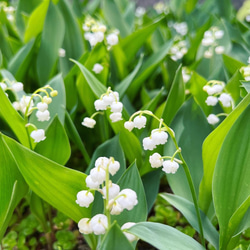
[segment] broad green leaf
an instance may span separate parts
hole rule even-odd
[[[137,236],[144,241],[150,244],[160,250],[169,250],[173,249],[184,250],[200,250],[205,249],[196,241],[192,238],[176,229],[172,227],[163,224],[150,222],[141,222],[126,230],[129,232]]]
[[[234,73],[242,67],[247,65],[245,65],[245,64],[229,56],[224,54],[223,57],[223,61],[226,68],[230,74],[231,75],[236,74]]]
[[[154,204],[159,191],[160,183],[162,172],[162,170],[160,169],[155,170],[157,171],[152,171],[147,173],[142,176],[142,180],[144,187],[147,203],[148,210],[148,214],[150,212]]]
[[[39,221],[43,228],[44,232],[48,232],[49,230],[48,224],[47,222],[46,213],[44,207],[44,203],[42,199],[37,195],[33,192],[31,190],[29,193],[28,199],[29,197],[29,206],[32,214],[35,215],[36,219]]]
[[[133,71],[121,82],[115,87],[115,90],[120,94],[120,98],[122,98],[125,94],[128,88],[132,82],[134,78],[138,72],[142,64],[143,57],[142,55],[138,63]]]
[[[145,221],[147,218],[147,202],[146,200],[144,188],[137,168],[136,163],[133,163],[123,174],[121,178],[119,180],[117,184],[120,186],[121,190],[124,189],[129,188],[135,191],[137,195],[138,203],[132,210],[128,211],[129,210],[125,210],[119,215],[114,215],[112,216],[112,220],[116,220],[120,226],[127,222],[136,222]]]
[[[158,91],[157,95],[146,104],[140,109],[144,110],[149,110],[153,112],[157,106],[163,94],[164,89],[163,87]]]
[[[34,60],[33,55],[33,53],[35,41],[33,38],[32,40],[22,47],[9,62],[8,68],[11,73],[15,75],[15,78],[21,81],[25,80],[24,77],[28,70],[30,66],[30,63]]]
[[[236,103],[239,101],[240,95],[241,80],[243,80],[243,77],[238,70],[234,73],[234,74],[229,80],[226,86],[226,90],[230,93],[233,99]]]
[[[12,49],[8,40],[8,35],[6,31],[3,26],[2,24],[0,27],[0,38],[1,42],[0,44],[0,48],[3,54],[3,57],[8,61],[13,55]]]
[[[29,19],[28,25],[27,26],[24,37],[24,41],[27,42],[32,38],[37,36],[40,32],[42,32],[43,27],[46,15],[49,5],[50,1],[49,0],[45,0],[41,2],[41,3],[32,13]]]
[[[181,212],[185,217],[194,229],[199,232],[199,227],[195,208],[193,203],[181,197],[174,195],[166,193],[163,193],[159,195],[167,201]],[[201,210],[200,212],[201,214],[202,224],[204,232],[204,236],[217,250],[219,247],[219,235],[217,231],[208,218]]]
[[[105,19],[106,19],[110,26],[113,27],[117,28],[119,30],[122,37],[127,37],[125,36],[129,35],[129,27],[125,20],[124,16],[123,15],[116,4],[114,0],[103,0],[102,2],[103,6],[102,4]]]
[[[106,93],[107,89],[90,71],[84,66],[80,63],[72,59],[70,60],[75,63],[80,69],[82,73],[86,79],[89,84],[89,86],[97,98],[99,98],[102,94]]]
[[[245,89],[249,94],[250,91],[250,83],[247,81],[241,80],[243,81],[240,81]]]
[[[127,63],[128,62],[130,62],[135,56],[135,55],[137,52],[142,46],[146,41],[149,36],[153,33],[158,26],[160,22],[163,18],[159,18],[155,20],[154,19],[153,23],[142,28],[137,30],[130,35],[125,38],[121,41],[121,46],[123,51],[126,56]]]
[[[62,0],[58,2],[58,6],[60,9],[62,15],[65,22],[65,34],[63,43],[62,48],[66,50],[66,54],[64,58],[60,58],[62,62],[63,66],[62,68],[64,76],[68,71],[72,65],[73,67],[73,63],[69,61],[69,58],[78,59],[83,53],[83,40],[80,28],[75,15],[74,14],[68,1]]]
[[[215,165],[223,142],[227,134],[233,125],[241,114],[246,108],[250,102],[250,94],[248,94],[221,124],[207,137],[203,144],[202,152],[203,164],[203,169],[204,173],[203,178],[201,182],[200,188],[199,203],[202,210],[207,213],[209,207],[212,200],[212,182],[214,171]]]
[[[89,156],[85,146],[81,139],[81,138],[68,112],[66,112],[65,115],[65,128],[67,132],[68,135],[73,142],[77,145],[84,157],[86,163],[89,164],[90,162],[90,156]]]
[[[0,98],[1,102],[0,109],[0,115],[12,130],[20,142],[25,146],[29,147],[29,138],[26,131],[25,127],[26,123],[19,113],[15,110],[7,96],[5,94],[1,87],[0,89]]]
[[[52,71],[58,57],[58,52],[62,45],[65,33],[65,25],[62,14],[60,12],[57,5],[56,7],[51,1],[46,16],[42,33],[41,42],[40,48],[38,53],[36,66],[37,68],[38,79],[42,87],[46,81],[48,81],[51,76]]]
[[[182,77],[182,69],[181,65],[180,65],[176,72],[175,77],[172,84],[169,94],[162,114],[162,118],[163,118],[166,124],[170,124],[174,117],[176,113],[183,103],[185,99],[185,88]]]
[[[18,169],[15,161],[11,152],[3,139],[2,135],[0,133],[0,192],[0,197],[1,201],[0,212],[0,240],[1,240],[7,228],[12,215],[15,208],[19,202],[26,194],[28,190],[28,187],[26,183]]]
[[[46,138],[45,140],[38,143],[35,148],[35,151],[40,154],[62,165],[65,165],[69,158],[71,153],[71,150],[68,138],[64,128],[56,115],[55,117],[46,131]]]
[[[203,86],[206,85],[207,81],[207,80],[195,72],[192,72],[192,76],[190,80],[190,91],[192,94],[194,98],[201,108],[206,115],[207,117],[211,112],[211,107],[206,104],[205,102],[207,98],[207,93],[203,90]]]
[[[113,224],[105,235],[102,241],[101,245],[99,249],[102,250],[112,249],[127,250],[132,250],[134,249],[131,244],[127,239],[116,222],[113,223]]]
[[[85,182],[86,175],[82,173],[65,167],[42,156],[34,152],[5,136],[3,138],[12,153],[20,172],[29,186],[31,190],[35,192],[39,196],[54,207],[72,219],[77,222],[84,217],[90,217],[91,208],[82,208],[75,202],[77,193],[82,190],[87,189]]]
[[[66,96],[64,84],[63,79],[61,75],[56,75],[55,77],[50,80],[47,84],[51,86],[53,89],[58,91],[58,95],[52,98],[52,103],[48,104],[48,109],[50,113],[50,120],[41,122],[37,120],[37,118],[35,114],[37,112],[33,112],[30,117],[29,122],[33,123],[35,125],[39,128],[46,129],[54,118],[55,116],[59,116],[57,117],[64,126],[65,114],[66,100]],[[38,101],[40,101],[39,98]]]
[[[172,43],[170,42],[168,42],[162,46],[159,50],[150,56],[143,64],[138,73],[136,77],[128,89],[128,94],[131,100],[133,100],[144,81],[153,71],[158,65],[166,56],[169,51],[170,48]]]
[[[196,194],[198,194],[200,182],[202,178],[203,174],[202,163],[202,145],[204,140],[210,132],[211,130],[210,126],[207,121],[201,109],[192,98],[185,102],[176,115],[173,121],[170,126],[174,130],[176,137],[177,142],[179,146],[182,150],[182,154],[189,168],[193,181],[195,188]],[[184,198],[191,201],[193,200],[191,194],[190,189],[184,170],[180,164],[180,167],[177,172],[177,173],[173,175],[169,174],[167,176],[171,188],[175,194]],[[168,141],[164,147],[164,155],[172,156],[176,149],[170,137]]]
[[[220,245],[221,249],[225,249],[230,239],[237,228],[250,205],[250,192],[249,188],[250,168],[249,164],[250,148],[249,124],[250,120],[249,111],[250,113],[250,109],[249,105],[238,118],[229,131],[222,143],[215,166],[212,187],[213,197],[216,214],[218,218],[220,229]]]

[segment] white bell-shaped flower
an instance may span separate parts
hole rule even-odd
[[[131,132],[133,130],[134,126],[134,122],[132,121],[127,121],[124,123],[124,127]]]
[[[106,110],[107,108],[107,104],[102,100],[99,99],[95,101],[94,104],[96,111],[102,110]]]
[[[120,186],[114,183],[111,182],[111,180],[108,187],[109,189],[109,200],[113,199],[119,194],[120,190]],[[102,189],[104,199],[106,199],[106,187],[105,185]]]
[[[91,169],[90,174],[91,177],[94,182],[99,182],[97,183],[102,184],[104,181],[106,177],[106,172],[103,168],[99,167],[97,168],[95,168]]]
[[[120,163],[117,161],[113,161],[115,162],[111,161],[109,165],[109,169],[108,167],[109,172],[112,176],[117,173],[117,172],[120,168]]]
[[[92,71],[93,71],[97,74],[100,74],[102,72],[103,68],[103,66],[101,64],[97,63],[95,64],[94,65]]]
[[[19,92],[23,90],[23,83],[19,82],[15,82],[12,86],[12,90],[16,92]]]
[[[48,97],[49,96],[44,96],[43,98],[43,102],[44,102],[49,105],[52,101],[52,98]]]
[[[117,122],[121,120],[122,120],[122,113],[120,112],[113,112],[115,113],[111,113],[110,116],[109,116],[112,122]]]
[[[98,31],[94,33],[94,36],[97,41],[98,42],[102,42],[104,39],[104,33],[100,31]]]
[[[48,109],[48,104],[44,102],[41,102],[37,103],[37,109],[42,112],[43,112]]]
[[[158,129],[156,129],[151,132],[151,137],[155,144],[156,145],[160,145],[160,144],[164,145],[167,141],[168,137],[168,135],[165,131],[161,131]]]
[[[87,234],[89,234],[93,232],[91,227],[90,224],[90,219],[88,218],[83,218],[78,222],[78,226],[80,233]]]
[[[214,35],[216,39],[221,39],[224,35],[224,31],[222,30],[218,30],[214,32]]]
[[[38,110],[36,113],[36,117],[39,119],[37,120],[43,122],[44,121],[48,121],[50,118],[50,114],[48,110],[43,111],[43,112]]]
[[[214,96],[208,96],[206,100],[207,101],[205,101],[208,106],[215,106],[218,102],[218,98]]]
[[[156,148],[156,145],[153,139],[149,137],[147,137],[143,139],[143,146],[144,150],[152,150]]]
[[[127,239],[131,242],[132,242],[138,239],[138,237],[132,234],[127,232],[123,232]],[[121,230],[128,229],[135,225],[137,223],[132,222],[128,222],[124,224],[121,228]]]
[[[96,168],[101,167],[104,169],[106,169],[106,168],[109,163],[110,159],[106,157],[101,157],[97,158],[95,162],[95,166]]]
[[[222,93],[218,99],[222,104],[224,107],[231,107],[232,99],[231,95],[226,93]]]
[[[85,117],[83,120],[83,122],[81,124],[86,127],[90,128],[94,128],[94,127],[96,123],[97,122],[93,119],[88,117]]]
[[[219,118],[214,114],[210,114],[207,118],[208,123],[212,125],[214,125],[219,122]]]
[[[94,182],[91,177],[92,176],[88,175],[85,180],[86,184],[86,186],[90,188],[91,189],[98,189],[100,185],[98,182]]]
[[[90,192],[86,190],[83,190],[77,193],[77,198],[76,203],[81,207],[89,207],[89,205],[93,202],[94,198],[93,194]]]
[[[40,129],[32,131],[30,135],[34,140],[35,143],[37,143],[46,139],[45,132],[43,129]]]
[[[113,102],[111,105],[111,112],[122,112],[123,106],[124,105],[120,102]]]
[[[140,129],[145,127],[146,125],[147,118],[144,116],[136,116],[133,121],[134,123],[134,127]]]
[[[94,234],[97,235],[105,234],[106,230],[108,226],[108,222],[107,217],[103,214],[98,214],[93,217],[92,217],[90,221],[90,225]]]
[[[20,106],[19,102],[16,101],[12,103],[12,107],[13,106],[15,110],[20,110]]]
[[[218,46],[216,47],[215,48],[215,53],[218,54],[223,54],[225,50],[224,46]]]
[[[108,45],[112,45],[111,46],[115,45],[119,42],[119,38],[118,38],[117,34],[111,33],[113,34],[109,34],[106,39],[107,39],[107,40]]]
[[[161,167],[163,163],[163,159],[160,158],[162,157],[159,153],[155,153],[149,157],[149,161],[151,165],[152,168],[157,168]]]
[[[29,104],[29,108],[28,113],[29,114],[31,110],[34,105],[34,103],[30,96],[23,96],[20,101],[19,103],[20,105],[20,109],[25,115],[26,111],[26,110]]]
[[[119,215],[124,209],[119,203],[119,202],[113,199],[112,200],[111,199],[109,203],[110,209],[110,213],[113,215]]]
[[[134,206],[138,204],[137,196],[136,192],[130,189],[123,189],[119,194],[119,198],[118,196],[117,201],[124,209],[131,210],[132,210]]]
[[[175,174],[179,167],[179,164],[177,162],[169,160],[167,160],[163,162],[163,168],[162,170],[168,174],[170,173]]]

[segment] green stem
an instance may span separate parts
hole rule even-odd
[[[105,181],[106,191],[106,197],[104,201],[105,201],[104,204],[105,202],[104,206],[105,206],[104,210],[105,208],[105,215],[107,216],[108,224],[108,228],[109,228],[111,224],[111,220],[109,208],[109,165],[108,163],[106,170],[106,177]]]

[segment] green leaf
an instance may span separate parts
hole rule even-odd
[[[91,163],[90,162],[90,156],[89,156],[85,146],[82,141],[80,136],[68,112],[66,112],[65,115],[65,128],[67,132],[68,135],[73,142],[77,145],[84,157],[87,164]]]
[[[119,215],[114,215],[112,216],[112,220],[116,220],[120,226],[127,222],[136,222],[145,221],[147,218],[147,205],[144,188],[137,168],[136,163],[133,163],[124,173],[117,183],[120,186],[121,190],[124,189],[129,188],[135,191],[137,195],[138,203],[132,210],[128,211],[129,210],[125,210]]]
[[[25,33],[24,37],[24,41],[27,42],[32,38],[37,36],[40,32],[42,32],[43,27],[46,15],[49,5],[50,1],[49,0],[45,0],[41,2],[41,3],[32,13],[29,19],[27,27]]]
[[[199,203],[202,210],[207,213],[209,207],[212,200],[212,182],[214,171],[215,165],[223,142],[227,134],[232,126],[236,121],[241,114],[246,108],[250,102],[250,94],[248,94],[221,124],[207,137],[203,144],[202,154],[203,162],[203,169],[204,173],[203,178],[201,182],[200,188]]]
[[[69,158],[71,153],[71,150],[68,138],[63,126],[59,120],[57,116],[55,116],[55,117],[46,131],[46,140],[40,142],[36,145],[35,150],[38,153],[62,165],[65,165]]]
[[[172,227],[163,224],[150,222],[140,222],[142,223],[138,223],[134,226],[129,229],[127,229],[127,231],[137,236],[144,241],[150,244],[160,250],[182,249],[189,250],[187,249],[194,250],[200,250],[204,249],[199,243],[192,238],[185,234]]]
[[[16,79],[20,80],[18,81],[23,81],[24,79],[25,74],[27,74],[27,72],[30,66],[30,63],[34,60],[33,55],[33,53],[35,41],[33,38],[32,40],[21,48],[10,61],[8,67],[9,71],[13,74],[15,75]]]
[[[3,91],[1,87],[0,92],[0,98],[1,102],[0,109],[0,115],[12,130],[20,142],[25,146],[29,147],[29,138],[26,132],[25,125],[26,125],[25,121],[16,110],[15,110],[7,96],[6,96],[4,91]]]
[[[171,46],[172,42],[168,42],[165,44],[157,51],[153,54],[144,62],[137,75],[137,76],[131,84],[129,88],[128,89],[128,96],[133,100],[141,86],[146,79],[153,71],[164,58],[167,54],[168,53]]]
[[[180,148],[182,149],[182,153],[185,160],[188,166],[194,183],[196,194],[198,194],[200,182],[202,178],[203,174],[202,161],[202,145],[205,139],[211,130],[210,126],[207,121],[201,109],[192,98],[185,102],[176,115],[172,123],[171,122],[171,127],[174,131],[176,135],[176,139]],[[185,173],[181,165],[176,174],[172,175],[168,174],[167,178],[172,189],[175,194],[185,198],[186,199],[192,201],[192,197]],[[169,141],[165,144],[164,149],[164,155],[172,155],[176,150],[176,148],[170,138]]]
[[[134,249],[131,244],[127,239],[116,222],[112,224],[112,225],[106,234],[102,241],[100,248],[100,250],[114,249],[125,250],[132,250]]]
[[[226,90],[229,92],[233,99],[236,103],[238,102],[240,98],[240,94],[241,80],[243,80],[243,77],[239,71],[237,70],[234,74],[229,80],[226,86]]]
[[[192,76],[190,80],[190,91],[196,101],[202,109],[203,111],[206,115],[207,117],[211,112],[211,107],[208,106],[205,102],[207,98],[207,93],[203,90],[203,86],[206,85],[207,81],[207,80],[195,72],[192,72]]]
[[[142,64],[143,56],[141,56],[139,61],[134,70],[121,82],[115,87],[115,90],[120,94],[120,98],[122,98],[125,94],[128,88],[132,82],[134,78],[138,72]]]
[[[80,69],[82,73],[86,79],[89,85],[89,86],[97,98],[99,98],[102,94],[106,93],[107,89],[90,71],[84,66],[80,63],[72,59],[70,60],[75,63]]]
[[[63,68],[62,66],[63,75],[65,75],[73,64],[69,60],[69,58],[77,59],[82,55],[83,51],[83,40],[80,28],[75,15],[74,14],[68,1],[63,0],[59,1],[58,6],[60,9],[62,15],[65,22],[65,34],[63,43],[62,48],[66,50],[66,54],[64,58],[60,58],[62,62]]]
[[[82,208],[75,203],[77,193],[82,190],[87,189],[85,182],[86,175],[77,171],[65,167],[42,156],[32,151],[9,138],[3,135],[3,138],[13,155],[19,169],[22,175],[32,191],[33,191],[39,196],[54,207],[72,219],[77,222],[84,217],[90,217],[91,209],[89,208]]]
[[[181,212],[185,217],[194,229],[199,232],[199,227],[197,219],[196,211],[193,203],[181,197],[174,195],[166,193],[163,193],[159,195],[167,201]],[[219,235],[217,231],[208,218],[201,210],[200,212],[201,214],[202,224],[204,232],[204,237],[217,249],[219,249]]]
[[[146,41],[149,36],[153,33],[158,26],[160,22],[161,22],[163,18],[162,17],[153,21],[153,23],[142,28],[137,30],[130,35],[125,38],[121,41],[121,46],[123,51],[126,56],[127,63],[128,62],[129,62],[135,57],[136,53],[142,46]]]
[[[224,139],[216,162],[213,179],[213,185],[212,187],[214,204],[220,227],[220,245],[221,249],[225,249],[230,239],[239,225],[245,213],[250,205],[250,192],[249,188],[250,168],[249,161],[250,163],[250,140],[249,129],[250,115],[249,117],[250,107],[248,106],[232,126]]]
[[[39,51],[37,58],[37,72],[39,81],[41,86],[43,86],[45,82],[49,80],[54,66],[58,57],[58,52],[62,45],[65,33],[65,26],[64,22],[63,17],[58,8],[58,6],[56,6],[51,2],[50,2],[47,14],[45,19],[44,26],[42,33],[41,43]]]
[[[245,64],[227,55],[223,54],[223,60],[224,64],[228,71],[231,75],[236,74],[234,73],[242,67],[247,65],[245,65]]]
[[[15,208],[19,202],[26,194],[28,190],[28,187],[26,183],[18,169],[15,161],[11,152],[10,151],[3,138],[1,134],[0,143],[0,195],[1,199],[0,214],[0,240],[1,240],[7,228],[12,215]]]
[[[172,84],[166,103],[162,114],[162,118],[163,118],[166,124],[170,124],[174,117],[176,113],[183,103],[185,99],[185,87],[183,82],[182,73],[182,69],[181,65],[180,65],[176,72],[175,77]]]
[[[107,21],[111,27],[114,27],[118,29],[119,30],[122,37],[127,37],[125,36],[129,35],[129,27],[125,20],[124,16],[123,15],[120,10],[116,4],[114,0],[103,0],[102,3],[103,3],[102,7],[103,7],[104,16]]]

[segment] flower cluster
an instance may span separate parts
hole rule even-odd
[[[204,57],[206,58],[210,58],[213,56],[214,52],[217,54],[223,54],[225,50],[224,46],[218,45],[218,40],[220,40],[224,35],[224,31],[215,26],[214,26],[212,27],[204,33],[204,36],[202,40],[202,45],[206,47],[207,47],[207,49],[204,53]]]
[[[90,117],[85,117],[83,120],[82,125],[87,127],[89,128],[93,128],[97,122],[93,119],[95,115],[100,114],[99,110],[100,111],[103,111],[109,109],[110,109],[111,113],[110,116],[109,116],[112,121],[113,122],[117,122],[121,120],[122,120],[122,113],[123,105],[119,100],[119,93],[115,91],[112,91],[110,87],[109,87],[106,93],[102,95],[101,95],[100,99],[96,100],[94,103],[95,108],[97,112],[95,113]]]
[[[163,145],[167,142],[168,138],[168,134],[166,131],[170,132],[173,137],[174,133],[174,132],[163,123],[163,119],[158,119],[160,123],[159,128],[157,129],[152,130],[151,133],[149,137],[145,137],[142,142],[144,150],[151,150],[155,149],[157,145]],[[174,154],[172,157],[166,156],[161,156],[160,154],[156,153],[150,156],[149,161],[153,169],[154,168],[158,168],[162,166],[163,166],[163,171],[169,174],[170,173],[176,173],[177,169],[179,168],[179,164],[177,163],[183,163],[179,160],[174,158],[177,153],[181,151],[179,147],[178,149]],[[152,116],[156,118],[151,111],[139,111],[135,113],[131,116],[129,121],[124,122],[124,127],[130,131],[134,128],[136,128],[140,129],[145,127],[146,126],[147,118],[141,114],[145,113]],[[162,160],[166,158],[170,158],[170,160],[166,160],[164,161]]]
[[[157,2],[157,3],[153,5],[153,7],[157,13],[158,14],[164,13],[166,14],[169,12],[169,8],[165,2],[161,1]]]
[[[182,40],[176,43],[170,48],[170,52],[172,60],[176,61],[183,58],[183,57],[187,52],[188,51],[187,46],[187,42],[184,40]]]
[[[102,43],[105,39],[108,47],[108,49],[110,49],[112,45],[113,46],[117,44],[119,41],[118,34],[119,36],[119,31],[117,30],[114,31],[105,36],[106,30],[107,32],[107,27],[104,25],[98,22],[94,19],[91,17],[87,17],[82,27],[85,33],[84,34],[84,38],[90,43],[91,47],[93,47],[98,43]]]
[[[203,90],[207,92],[208,96],[205,102],[209,106],[214,106],[219,102],[221,103],[223,107],[231,107],[232,105],[232,98],[230,94],[223,92],[225,85],[225,83],[224,82],[212,80],[213,81],[209,81],[203,88]],[[219,122],[218,114],[217,116],[214,114],[210,114],[207,118],[209,124],[213,125]]]
[[[12,104],[16,111],[20,111],[27,120],[29,115],[30,116],[33,111],[36,110],[36,114],[37,120],[41,122],[48,121],[50,118],[50,113],[48,109],[48,105],[52,102],[52,97],[57,96],[58,92],[51,87],[47,85],[35,91],[31,96],[27,95],[23,95],[19,101],[17,93],[23,91],[23,83],[19,82],[12,82],[7,79],[0,83],[0,87],[5,91],[10,90],[15,94],[16,100]],[[26,127],[31,126],[36,130],[31,131],[30,137],[33,138],[35,143],[45,140],[45,131],[42,129],[37,129],[35,125],[27,122]],[[41,99],[35,105],[34,100],[36,98]],[[44,97],[38,93],[45,93]],[[48,93],[48,89],[50,90],[50,94]],[[9,95],[6,93],[7,97]]]
[[[192,72],[186,67],[182,67],[182,75],[184,83],[187,83],[190,79],[192,75]]]
[[[7,19],[11,22],[13,22],[15,19],[15,13],[16,9],[12,6],[7,6],[7,3],[2,1],[0,3],[0,10],[3,10],[5,12]]]
[[[104,234],[110,225],[109,215],[119,215],[124,209],[131,210],[137,205],[138,201],[136,192],[128,188],[120,190],[120,186],[114,183],[109,179],[110,173],[112,176],[116,174],[120,167],[120,163],[112,157],[109,158],[105,157],[99,157],[95,162],[95,167],[91,169],[90,173],[86,178],[85,182],[89,190],[83,190],[77,193],[77,198],[76,202],[79,206],[84,207],[88,207],[94,200],[94,196],[92,192],[96,191],[101,193],[104,201],[105,209],[105,214],[98,214],[91,218],[84,218],[79,221],[78,225],[80,233],[88,234],[93,233],[97,235]],[[123,225],[124,229],[130,227],[133,223],[131,224]],[[132,235],[128,235],[131,237],[133,238]]]

